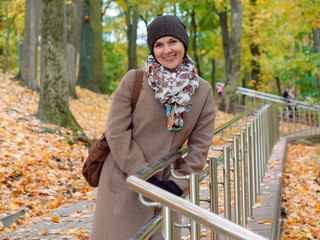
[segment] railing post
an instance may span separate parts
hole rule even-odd
[[[162,209],[162,219],[163,221],[162,226],[162,230],[163,238],[166,240],[174,240],[175,234],[174,227],[175,229],[174,211],[168,207],[167,206],[163,206]]]
[[[255,177],[256,185],[255,183],[256,189],[256,194],[259,194],[260,192],[260,185],[259,162],[259,150],[258,145],[259,147],[258,136],[258,122],[257,118],[255,118],[253,127],[254,129],[254,146],[253,144],[255,154],[254,157],[255,167],[254,172],[255,170]]]
[[[320,131],[320,108],[318,111],[318,125]]]
[[[240,188],[240,182],[239,163],[239,138],[234,138],[233,142],[234,160],[234,189],[235,197],[234,195],[235,201],[235,222],[240,225],[241,225],[241,210],[240,212],[241,207]]]
[[[240,133],[240,137],[241,143],[240,141],[241,155],[241,185],[242,209],[242,225],[243,227],[246,226],[247,222],[247,215],[248,217],[247,209],[248,211],[247,204],[247,188],[246,175],[246,171],[245,148],[245,133],[243,132]]]
[[[257,176],[256,175],[256,169],[255,152],[255,141],[254,126],[254,122],[255,121],[251,122],[250,132],[251,144],[251,161],[252,169],[251,167],[252,177],[252,186],[253,202],[254,204],[257,200],[257,189],[256,184],[257,186],[256,180]]]
[[[252,216],[252,214],[253,198],[252,191],[253,193],[252,188],[252,165],[251,148],[252,148],[250,134],[251,128],[250,124],[246,129],[245,133],[246,135],[246,143],[247,169],[247,174],[248,192],[248,201],[249,213],[248,211],[249,216]]]
[[[216,158],[210,158],[209,161],[209,177],[211,186],[209,190],[210,190],[210,208],[211,212],[216,213],[214,214],[219,214],[218,189],[218,184],[217,169],[218,159]],[[219,239],[219,235],[217,232],[211,231],[211,238],[215,240],[217,240]]]
[[[226,219],[231,220],[231,196],[230,177],[230,151],[229,147],[223,147],[223,151],[224,167],[223,169],[224,171],[224,211],[225,217]]]
[[[281,114],[280,116],[281,128],[281,132],[283,136],[284,134],[284,126],[283,119],[284,113],[282,107],[280,113]]]
[[[301,109],[299,106],[298,110],[299,114],[299,131],[300,133],[302,128],[301,123],[302,125],[301,120]]]
[[[310,108],[308,112],[309,120],[309,124],[310,128],[309,126],[310,134],[312,134],[312,129],[311,116],[311,110]]]
[[[199,206],[199,177],[197,173],[193,173],[189,174],[189,192],[190,202],[194,204]],[[196,240],[200,239],[200,224],[199,224],[195,221],[191,220],[190,223],[191,224],[190,229],[190,239],[192,240]]]

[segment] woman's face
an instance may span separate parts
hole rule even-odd
[[[168,36],[166,36],[161,38],[156,41],[153,47],[153,51],[156,59],[160,64],[171,71],[173,71],[182,64],[183,58],[185,53],[185,49],[183,43],[178,39],[174,37]]]

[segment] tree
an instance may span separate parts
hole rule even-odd
[[[136,51],[137,53],[136,45],[137,35],[137,31],[139,15],[139,5],[137,4],[132,4],[130,3],[126,0],[125,2],[126,8],[127,8],[125,12],[127,29],[128,47],[128,70],[137,68],[137,58]]]
[[[7,28],[6,45],[6,50],[5,54],[4,63],[3,73],[6,73],[8,64],[9,50],[9,39],[11,29],[15,19],[16,15],[13,15],[11,18],[8,13],[8,8],[9,4],[7,4],[6,7],[6,16]]]
[[[255,28],[254,23],[256,17],[256,13],[257,5],[256,0],[250,0],[250,8],[251,12],[250,19],[250,23],[251,27],[249,43],[250,49],[252,55],[251,64],[252,69],[251,72],[251,78],[253,82],[253,89],[257,90],[260,82],[260,64],[259,60],[260,54],[259,46],[256,41],[257,32]]]
[[[40,13],[41,0],[26,0],[25,22],[24,37],[22,47],[22,53],[21,76],[21,83],[29,88],[33,90],[38,90],[37,71],[38,46],[39,20],[39,11]]]
[[[101,4],[101,0],[86,0],[84,4],[84,16],[82,25],[81,36],[81,42],[80,59],[78,79],[78,84],[82,87],[87,88],[98,93],[106,92],[107,88],[104,77],[103,70],[102,45],[102,25]]]
[[[40,78],[40,98],[38,106],[37,115],[38,118],[44,121],[62,126],[69,127],[74,131],[79,131],[81,128],[70,111],[69,104],[69,92],[67,76],[66,57],[66,35],[65,12],[65,4],[64,0],[43,0],[42,8],[41,33]]]
[[[191,14],[192,33],[193,39],[193,46],[194,58],[195,64],[197,68],[198,75],[201,76],[201,69],[199,60],[197,52],[197,33],[198,35],[197,28],[195,13],[195,11],[196,10],[192,9]]]
[[[66,5],[66,13],[67,35],[67,67],[69,87],[71,96],[76,99],[77,98],[76,89],[75,91],[76,82],[77,78],[76,77],[77,57],[79,52],[81,41],[81,28],[83,13],[83,0],[73,0],[72,3]]]
[[[314,44],[315,53],[320,54],[320,27],[315,28],[311,29],[313,30],[313,34]],[[318,66],[318,74],[316,74],[318,89],[319,95],[320,97],[320,63]]]
[[[227,16],[227,7],[225,3],[222,7],[223,11],[218,11],[215,5],[213,5],[207,2],[219,15],[221,28],[225,62],[226,80],[224,90],[221,98],[219,104],[219,109],[227,112],[230,110],[234,113],[235,111],[232,104],[233,100],[233,96],[236,90],[236,82],[239,78],[241,62],[241,41],[242,19],[242,7],[241,0],[230,0],[231,6],[231,23],[230,36],[229,36]]]

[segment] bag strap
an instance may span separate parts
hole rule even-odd
[[[142,86],[143,75],[143,71],[142,69],[138,69],[136,70],[135,71],[135,80],[133,92],[132,99],[131,98],[132,112],[135,109],[136,105],[137,102],[139,97]]]

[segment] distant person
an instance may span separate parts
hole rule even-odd
[[[221,85],[218,89],[217,91],[220,97],[222,96],[224,85]]]
[[[288,101],[289,95],[289,89],[287,86],[284,91],[283,96],[286,100],[287,101]]]
[[[291,88],[289,92],[289,103],[291,110],[297,111],[296,102],[295,88]]]
[[[147,26],[147,41],[150,53],[143,69],[144,74],[140,96],[135,109],[132,114],[131,98],[134,86],[135,70],[128,71],[122,79],[114,94],[107,122],[106,137],[111,150],[103,166],[99,182],[92,232],[90,240],[128,240],[145,225],[155,212],[155,208],[145,206],[140,202],[138,194],[125,185],[126,178],[171,152],[181,148],[187,140],[189,149],[188,154],[176,166],[175,171],[177,175],[184,176],[193,173],[201,174],[204,167],[213,136],[216,111],[211,85],[198,75],[192,60],[187,54],[189,42],[185,24],[178,17],[166,15],[157,17]],[[184,179],[176,179],[171,175],[170,166],[156,174],[147,181],[178,196],[188,190],[188,181]],[[162,239],[161,228],[149,239]],[[180,230],[176,229],[175,240],[182,239]]]

